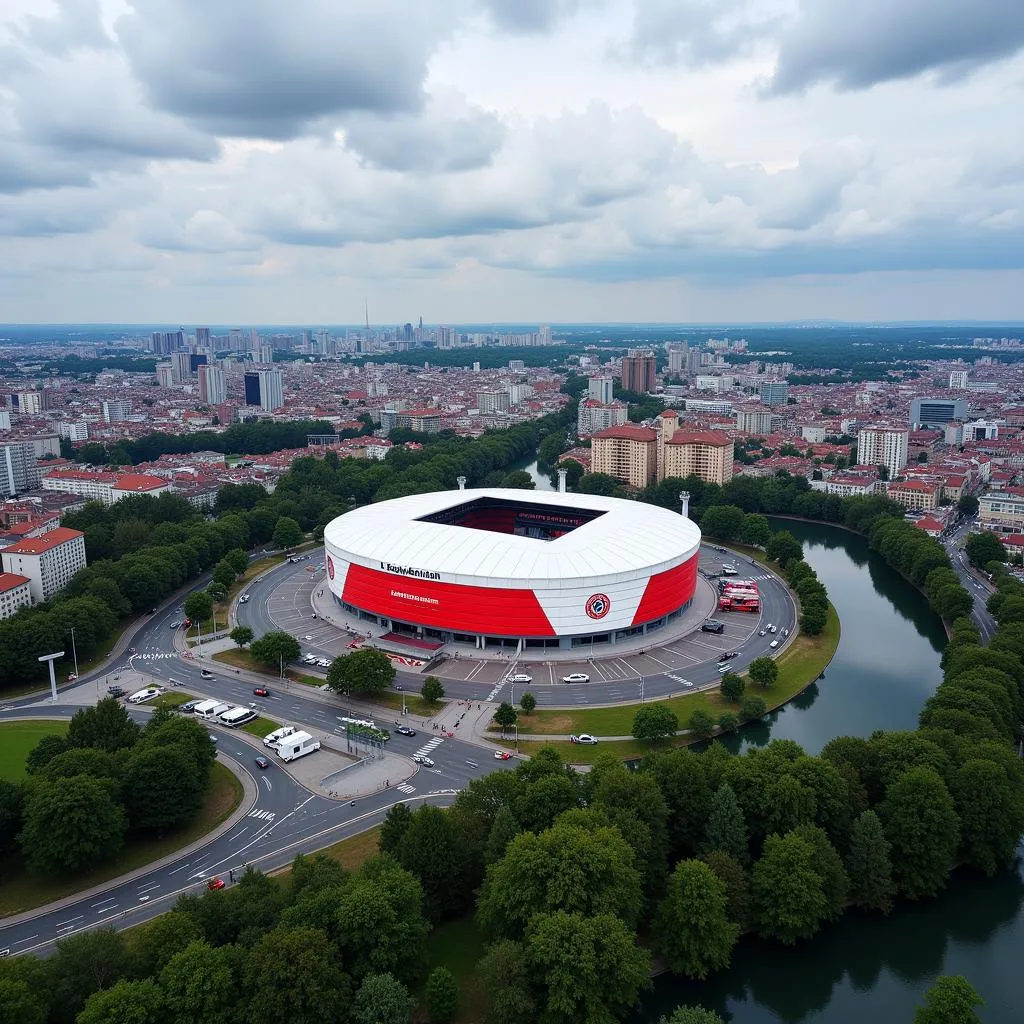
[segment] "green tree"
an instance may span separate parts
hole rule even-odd
[[[213,602],[209,594],[204,591],[197,591],[188,595],[184,603],[185,615],[195,624],[204,622],[212,616]]]
[[[201,939],[202,935],[198,924],[191,916],[176,910],[172,910],[153,919],[130,933],[130,956],[134,975],[138,977],[154,977],[158,975],[174,955],[185,949],[190,943]]]
[[[126,762],[126,778],[130,779],[130,784],[124,788],[125,805],[132,827],[137,829],[158,830],[169,829],[189,821],[202,805],[209,772],[201,770],[190,756],[188,749],[174,745],[156,746],[140,744],[131,751]]]
[[[962,840],[962,853],[968,863],[990,876],[1013,863],[1020,838],[1024,830],[1024,799],[1002,766],[988,760],[969,759],[957,770],[951,782],[950,788],[961,824]]]
[[[699,739],[705,739],[709,738],[714,734],[715,722],[712,716],[707,712],[701,709],[697,709],[691,715],[688,724],[688,728],[691,733]]]
[[[202,941],[195,941],[170,959],[160,975],[160,986],[163,991],[168,1012],[165,1019],[170,1024],[220,1024],[231,1019],[238,1000],[238,977],[232,948],[228,946],[213,947]]]
[[[706,508],[700,518],[701,532],[705,535],[726,541],[730,541],[738,538],[744,525],[745,518],[743,510],[733,505],[715,505]]]
[[[744,544],[756,547],[764,547],[771,538],[771,529],[766,517],[758,514],[748,514],[744,516],[740,537]]]
[[[238,575],[233,565],[226,560],[222,559],[214,568],[212,572],[212,576],[214,583],[220,587],[225,593],[235,581]]]
[[[484,859],[487,864],[495,863],[503,857],[510,841],[521,831],[513,813],[506,803],[502,803],[495,814],[484,849]]]
[[[741,723],[739,717],[732,712],[726,711],[719,715],[717,721],[718,730],[723,733],[727,733],[735,731]]]
[[[529,715],[535,710],[537,703],[535,696],[531,692],[527,691],[522,694],[519,702],[523,712]]]
[[[458,1007],[459,991],[458,983],[449,969],[438,965],[430,974],[427,981],[425,996],[430,1024],[449,1024],[454,1018]]]
[[[20,839],[23,853],[29,866],[39,873],[64,875],[80,872],[115,856],[122,847],[127,823],[124,812],[114,797],[115,785],[110,781],[78,776],[70,779],[42,780],[32,786],[25,803],[24,824]]]
[[[222,560],[234,569],[236,576],[242,575],[246,570],[249,564],[249,559],[245,551],[241,548],[233,548],[225,553]]]
[[[732,672],[726,672],[722,677],[720,686],[722,695],[724,698],[732,702],[738,702],[743,696],[745,685],[743,678],[738,673]]]
[[[641,877],[634,865],[635,854],[616,828],[596,823],[589,827],[557,821],[553,826],[540,833],[521,832],[508,844],[504,857],[487,869],[486,879],[478,897],[478,920],[488,933],[497,937],[522,937],[533,914],[559,911],[578,912],[584,915],[614,914],[631,927],[638,921],[642,906]]]
[[[539,913],[532,917],[525,939],[526,954],[532,975],[544,995],[540,1020],[555,1024],[572,1024],[576,1021],[608,1022],[620,1019],[635,1007],[641,991],[649,985],[650,955],[636,944],[635,935],[622,919],[609,912],[590,917],[561,910],[551,913]]]
[[[912,899],[935,895],[945,884],[950,873],[960,838],[960,824],[953,801],[943,780],[933,768],[920,765],[908,769],[890,785],[878,810],[892,852],[893,876],[900,893]]]
[[[0,977],[0,1024],[46,1024],[47,1016],[46,1006],[40,993],[32,988],[27,982],[16,978]]]
[[[748,926],[750,913],[750,903],[749,884],[746,873],[740,862],[721,850],[713,850],[705,854],[701,858],[722,882],[726,891],[727,918],[744,929]]]
[[[698,860],[682,860],[669,877],[667,891],[658,909],[653,928],[655,951],[673,973],[703,980],[709,972],[727,967],[740,929],[728,920],[726,887],[708,865]]]
[[[515,707],[511,704],[507,702],[502,702],[499,706],[494,715],[493,720],[500,728],[502,737],[506,735],[506,730],[515,726],[518,720],[518,713]]]
[[[216,582],[211,582],[206,588],[206,592],[214,603],[222,602],[226,597],[228,592],[228,588],[220,583]]]
[[[769,559],[778,563],[784,569],[791,560],[801,559],[803,555],[802,544],[788,531],[778,531],[772,535],[765,548],[766,554]]]
[[[503,481],[502,486],[506,488],[534,490],[536,485],[532,477],[524,470],[517,470],[506,475]]]
[[[93,993],[87,1000],[76,1020],[76,1024],[162,1024],[165,1019],[165,1010],[162,993],[152,978],[138,981],[121,980],[111,987]]]
[[[354,1024],[409,1024],[414,1005],[414,1001],[405,985],[389,973],[367,974],[356,995],[353,1017]]]
[[[51,735],[42,738],[32,749],[26,757],[25,765],[26,771],[30,776],[40,771],[55,758],[69,749],[69,745],[65,736]]]
[[[971,494],[965,493],[959,499],[957,503],[957,510],[961,515],[970,516],[977,514],[979,507],[979,502],[977,497]]]
[[[887,914],[892,910],[895,886],[892,879],[892,864],[890,854],[890,845],[886,839],[880,820],[874,810],[864,810],[854,822],[846,862],[846,868],[850,882],[850,899],[854,906]]]
[[[389,809],[382,824],[379,843],[381,851],[397,858],[399,848],[412,819],[413,813],[405,803],[399,802]]]
[[[916,1009],[913,1024],[981,1024],[981,1020],[974,1008],[984,1005],[984,1001],[964,976],[942,976],[925,993],[925,1005]]]
[[[827,610],[825,606],[816,602],[803,605],[800,621],[801,631],[810,636],[817,636],[823,631],[827,622]]]
[[[830,913],[829,902],[823,888],[823,882],[815,863],[816,851],[814,845],[792,831],[783,837],[773,833],[766,839],[762,855],[753,868],[751,879],[752,911],[759,932],[762,936],[777,938],[785,944],[794,944],[797,940],[813,936]]]
[[[253,640],[254,636],[253,630],[249,626],[240,625],[233,628],[229,634],[230,638],[239,648],[243,648]]]
[[[425,679],[421,689],[421,695],[428,705],[437,705],[445,695],[445,689],[440,679],[436,676],[431,675]]]
[[[129,963],[122,934],[115,932],[110,926],[93,931],[83,932],[58,941],[55,956],[48,961],[50,969],[45,978],[50,1006],[50,1020],[58,1024],[72,1024],[92,993],[110,987],[128,975]]]
[[[299,523],[294,519],[288,516],[282,516],[278,518],[273,533],[272,540],[275,548],[281,550],[291,549],[301,543],[303,535]]]
[[[0,779],[0,857],[13,853],[17,847],[17,836],[20,831],[23,817],[25,795],[23,786],[7,780]]]
[[[70,722],[66,738],[67,746],[72,748],[89,747],[109,751],[115,751],[133,746],[138,739],[139,727],[129,716],[126,708],[113,696],[100,700],[95,706],[82,709],[74,714]]]
[[[267,666],[277,668],[283,664],[287,664],[298,659],[301,653],[299,642],[290,634],[282,631],[273,631],[265,634],[259,639],[251,642],[250,647],[250,652],[255,659]]]
[[[756,720],[762,718],[766,712],[766,703],[762,698],[755,696],[750,696],[743,698],[740,707],[740,715],[745,720]]]
[[[477,965],[477,973],[487,1000],[487,1010],[486,1019],[489,1024],[529,1024],[536,1019],[536,1005],[530,975],[530,968],[523,943],[511,940],[500,940],[489,945],[487,951]]]
[[[389,688],[395,677],[395,669],[391,661],[383,652],[369,648],[363,648],[350,654],[335,658],[330,667],[327,678],[328,685],[337,692],[372,694],[383,693]]]
[[[761,656],[752,660],[748,669],[748,673],[752,681],[766,689],[771,687],[776,682],[778,675],[778,665],[771,657]]]
[[[975,567],[982,568],[990,561],[1007,562],[1006,548],[996,535],[990,532],[983,531],[978,533],[970,533],[967,537],[964,548],[968,558]]]
[[[822,888],[829,907],[827,917],[833,920],[842,915],[849,889],[849,880],[840,857],[830,842],[825,831],[816,825],[800,825],[794,832],[808,842],[815,850],[815,869],[822,879]]]
[[[462,910],[471,894],[471,888],[468,884],[465,849],[451,817],[446,810],[430,806],[422,806],[413,813],[398,846],[396,858],[403,867],[419,879],[423,892],[423,908],[429,920],[438,921],[447,916],[455,916]]]
[[[717,850],[724,852],[735,859],[741,866],[749,861],[749,845],[748,832],[743,813],[736,798],[734,791],[728,783],[722,783],[716,791],[712,799],[704,835],[702,850],[707,853]]]
[[[292,1024],[295,1020],[328,1021],[344,1019],[351,999],[351,985],[339,962],[335,951],[324,932],[312,927],[278,927],[262,936],[249,953],[244,974],[248,1004],[246,1019],[254,1024]]]
[[[348,872],[335,860],[323,853],[309,855],[297,854],[293,861],[289,875],[289,888],[293,899],[296,903],[301,895],[317,893],[325,889],[338,888],[344,885],[348,878]]]
[[[699,1006],[685,1006],[679,1006],[670,1016],[664,1016],[660,1019],[659,1024],[724,1024],[723,1020],[718,1014]]]
[[[667,704],[654,702],[641,705],[635,712],[632,727],[632,734],[636,739],[644,741],[655,741],[664,739],[675,735],[679,727],[678,716]]]

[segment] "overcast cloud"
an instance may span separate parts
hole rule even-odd
[[[377,0],[247,0],[243,17],[235,0],[4,0],[0,22],[0,320],[350,323],[360,319],[365,297],[376,322],[431,321],[854,318],[1024,318],[1024,131],[1024,5],[1018,0],[937,3],[933,0]]]

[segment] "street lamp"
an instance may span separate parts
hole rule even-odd
[[[51,700],[56,702],[57,698],[57,690],[53,662],[57,659],[64,657],[65,652],[62,651],[38,657],[38,662],[49,662],[49,672],[51,687]]]
[[[70,631],[72,640],[74,663],[75,678],[77,680],[79,673],[77,658],[77,653],[75,641],[75,628],[70,626]]]

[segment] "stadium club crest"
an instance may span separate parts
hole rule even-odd
[[[333,560],[329,555],[327,561],[327,569],[329,578],[333,580],[335,575],[335,570]]]
[[[610,601],[607,595],[600,592],[589,597],[586,603],[585,609],[588,616],[594,619],[601,619],[610,611]]]

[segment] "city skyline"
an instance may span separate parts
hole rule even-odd
[[[635,0],[545,2],[388,0],[365,6],[301,0],[288,6],[255,2],[241,27],[197,0],[9,0],[0,16],[5,158],[0,165],[0,303],[9,322],[361,323],[402,323],[415,311],[431,323],[600,322],[746,323],[823,319],[863,322],[1022,319],[1024,258],[1018,243],[1024,188],[1020,134],[1007,130],[1024,68],[1024,16],[1004,0],[943,12],[920,0],[860,8],[828,0],[710,4]]]

